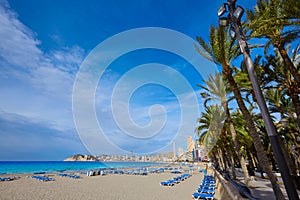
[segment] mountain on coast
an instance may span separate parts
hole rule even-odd
[[[65,159],[64,161],[97,161],[97,158],[95,156],[89,155],[75,154],[77,155],[74,155]]]

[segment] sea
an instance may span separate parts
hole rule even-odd
[[[94,162],[77,161],[71,162],[73,161],[64,162],[66,161],[0,161],[0,174],[13,174],[36,173],[58,172],[71,171],[80,171],[100,169],[104,169],[137,168],[142,168],[161,165],[161,163],[153,162],[100,162],[92,161]]]

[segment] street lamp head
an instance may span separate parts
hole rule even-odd
[[[218,17],[222,16],[225,12],[227,12],[226,4],[227,5],[225,2],[223,5],[222,3],[222,5],[218,10]]]
[[[225,27],[229,25],[229,21],[227,17],[220,17],[219,20],[219,24],[220,26],[224,26]]]
[[[240,20],[244,12],[244,9],[242,7],[238,6],[237,6],[233,13],[233,15],[236,19]]]

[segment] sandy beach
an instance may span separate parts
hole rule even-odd
[[[165,181],[179,175],[168,172],[157,174],[148,174],[147,176],[133,175],[120,175],[110,174],[103,176],[91,176],[81,175],[82,179],[73,179],[65,177],[61,177],[54,173],[46,175],[55,179],[55,181],[44,182],[26,177],[29,175],[18,175],[22,178],[12,181],[4,181],[0,182],[0,199],[6,200],[15,199],[82,199],[119,200],[138,200],[142,199],[147,200],[188,200],[192,199],[192,195],[201,182],[204,174],[196,172],[190,178],[171,187],[159,185],[161,181]],[[1,177],[5,177],[3,174]]]

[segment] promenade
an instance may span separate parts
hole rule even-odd
[[[250,181],[250,184],[248,188],[250,189],[252,196],[253,196],[258,199],[263,200],[276,200],[270,181],[267,179],[263,179],[258,176],[255,176],[254,181]],[[228,187],[231,191],[233,195],[237,197],[236,199],[248,199],[246,198],[242,198],[239,194],[238,196],[238,192],[236,188],[232,186],[232,184],[225,180],[224,179],[224,183],[229,186]],[[236,181],[241,184],[244,184],[243,177],[243,173],[237,170],[236,172],[237,178],[237,180]],[[284,186],[281,182],[280,186],[283,193],[285,197],[285,199],[288,199],[288,197]],[[222,196],[217,197],[218,200],[224,199],[222,197]],[[298,189],[297,193],[298,191],[299,198],[300,196],[300,192]]]

